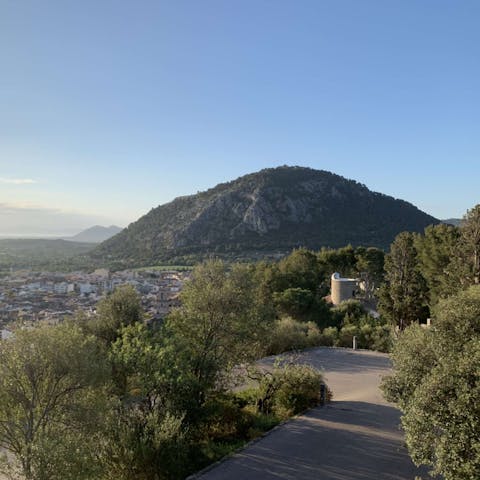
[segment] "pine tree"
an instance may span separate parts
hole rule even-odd
[[[390,252],[385,259],[385,281],[380,290],[378,307],[381,314],[397,326],[401,331],[413,322],[419,320],[425,316],[425,308],[427,299],[427,285],[418,268],[417,252],[414,243],[414,233],[404,232],[398,235],[391,246]]]

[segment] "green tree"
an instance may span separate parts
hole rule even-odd
[[[236,364],[258,358],[265,347],[265,337],[272,322],[271,313],[259,300],[256,286],[253,281],[254,273],[252,267],[236,264],[230,269],[222,261],[210,261],[196,267],[192,273],[192,279],[186,283],[181,295],[182,305],[168,316],[166,324],[167,333],[176,344],[179,358],[182,354],[190,364],[193,375],[202,387],[198,399],[199,403],[203,402],[206,392],[216,386],[223,373]]]
[[[144,315],[143,309],[141,305],[141,298],[132,285],[122,285],[98,302],[96,315],[92,317],[88,317],[81,312],[77,313],[74,320],[83,330],[87,334],[92,334],[99,339],[103,346],[105,354],[107,356],[112,345],[120,336],[123,328],[127,326],[143,323]],[[122,365],[116,365],[114,357],[110,356],[110,363],[112,383],[113,388],[111,392],[121,396],[125,393],[127,378],[127,374]]]
[[[355,250],[355,257],[356,261],[355,266],[356,271],[355,275],[361,278],[363,282],[365,294],[366,298],[370,300],[374,297],[374,293],[384,280],[384,271],[385,253],[380,249],[372,247],[367,248],[363,247],[357,247]]]
[[[191,400],[196,394],[195,385],[187,364],[179,366],[179,353],[169,348],[168,340],[163,338],[162,331],[151,329],[142,323],[135,323],[119,329],[117,340],[109,348],[109,357],[116,371],[122,372],[125,379],[124,388],[116,404],[106,418],[105,438],[99,447],[99,454],[104,470],[104,479],[132,480],[153,480],[183,478],[188,471],[188,443],[186,421],[192,421],[192,417],[198,416],[195,403]]]
[[[379,292],[379,302],[378,307],[381,314],[402,330],[411,323],[420,319],[425,316],[425,307],[427,300],[427,288],[425,280],[417,268],[417,253],[414,243],[414,234],[404,231],[397,236],[391,246],[390,252],[385,258],[385,281]]]
[[[193,406],[192,399],[196,391],[196,382],[190,370],[191,365],[188,361],[182,362],[182,353],[177,350],[175,340],[168,337],[163,330],[154,330],[143,324],[134,324],[123,328],[120,332],[119,338],[112,344],[109,354],[111,362],[115,364],[117,369],[122,371],[126,377],[125,388],[123,398],[127,404],[133,400],[137,405],[142,404],[142,411],[159,409],[180,416],[185,412],[191,412]]]
[[[413,398],[415,390],[429,373],[436,363],[436,357],[433,338],[431,329],[424,328],[417,324],[412,324],[403,331],[399,339],[394,345],[393,349],[390,356],[393,362],[395,374],[384,378],[383,380],[382,387],[385,396],[388,401],[396,403],[405,412]]]
[[[310,290],[298,288],[289,288],[281,292],[274,292],[274,301],[281,314],[296,316],[303,316],[309,312],[314,304],[315,300],[315,296]]]
[[[355,249],[350,245],[337,249],[331,249],[323,248],[317,253],[317,257],[320,271],[325,279],[329,281],[333,272],[338,272],[343,276],[351,276],[355,274],[356,270],[355,266],[357,261],[355,255]]]
[[[450,264],[457,248],[459,237],[459,229],[454,226],[443,224],[429,226],[425,230],[424,235],[418,235],[415,239],[415,245],[418,255],[418,263],[420,272],[427,282],[429,293],[430,306],[435,305],[440,298],[450,295]]]
[[[469,283],[476,285],[480,283],[480,204],[468,211],[463,220],[461,228],[461,245],[465,250],[465,254],[468,260],[469,270]]]
[[[281,290],[285,290],[289,288],[298,288],[310,291],[316,293],[319,287],[320,273],[316,255],[312,252],[304,248],[294,250],[291,254],[284,258],[278,263],[279,279],[279,284],[276,289],[277,291]]]
[[[401,334],[393,352],[393,375],[384,379],[383,388],[387,399],[395,401],[403,411],[402,423],[405,429],[407,445],[414,463],[430,465],[434,473],[440,475],[446,480],[474,480],[480,478],[480,443],[478,433],[480,429],[480,286],[473,287],[445,300],[441,300],[435,309],[434,326],[430,329],[423,329],[413,324]]]
[[[143,311],[140,297],[133,286],[129,285],[123,285],[118,287],[111,293],[97,303],[97,314],[86,324],[89,331],[109,345],[117,339],[121,328],[125,326],[134,324],[143,321]]]
[[[11,471],[17,470],[26,480],[42,480],[95,478],[98,465],[95,459],[95,443],[99,441],[99,433],[107,402],[102,386],[107,378],[106,362],[95,339],[84,335],[79,328],[69,324],[55,327],[41,327],[31,330],[17,330],[14,339],[0,342],[0,446],[12,454],[5,467]]]
[[[185,431],[182,417],[178,417],[157,408],[145,410],[134,404],[132,405],[122,404],[108,414],[106,421],[107,426],[105,439],[99,450],[99,455],[103,468],[102,480],[168,480],[184,478],[188,471],[188,445],[185,438]]]
[[[460,238],[455,251],[449,268],[451,280],[449,284],[450,288],[454,292],[460,289],[465,289],[472,285],[476,285],[480,283],[480,204],[467,212],[463,219],[460,229]]]

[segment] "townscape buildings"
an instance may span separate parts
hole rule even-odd
[[[89,315],[94,315],[97,301],[120,285],[131,284],[141,296],[142,302],[147,318],[153,321],[160,320],[174,307],[179,305],[178,297],[185,281],[189,277],[189,272],[147,270],[143,271],[123,271],[112,273],[102,268],[91,273],[76,272],[72,273],[57,273],[26,271],[16,271],[0,279],[0,328],[4,329],[14,322],[19,321],[23,324],[33,324],[39,321],[55,323],[80,310]]]

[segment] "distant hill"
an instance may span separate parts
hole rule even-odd
[[[329,172],[299,167],[278,167],[247,175],[194,195],[181,197],[155,208],[115,236],[99,245],[91,254],[96,261],[115,262],[124,266],[186,261],[211,255],[252,256],[286,252],[299,245],[318,250],[321,246],[339,247],[347,244],[375,246],[387,248],[398,233],[405,230],[420,232],[430,224],[438,224],[439,220],[423,212],[408,202],[370,191],[366,186]]]
[[[93,249],[95,244],[69,241],[58,239],[0,239],[0,270],[10,268],[29,268],[51,270],[58,270],[87,267],[88,258],[84,255]]]
[[[445,224],[449,224],[455,226],[460,226],[462,219],[456,218],[449,218],[451,219],[442,220],[441,222]]]
[[[118,233],[122,231],[122,228],[114,225],[107,227],[97,225],[83,231],[79,233],[74,236],[64,238],[64,240],[79,242],[94,243],[100,243],[112,237]]]

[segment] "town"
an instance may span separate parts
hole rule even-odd
[[[8,336],[9,328],[15,322],[25,325],[32,325],[37,322],[56,323],[80,310],[88,315],[94,314],[97,302],[104,296],[111,292],[118,286],[128,284],[133,286],[141,297],[147,321],[160,321],[174,307],[179,305],[179,294],[185,281],[189,276],[189,272],[182,271],[130,270],[111,272],[106,269],[98,269],[91,273],[80,272],[68,273],[37,272],[29,270],[13,271],[8,275],[0,279],[0,325],[4,336]]]

